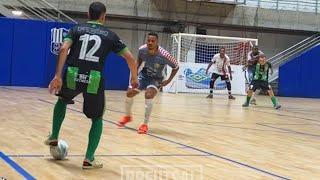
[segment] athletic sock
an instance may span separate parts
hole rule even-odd
[[[85,158],[93,162],[94,158],[94,155],[99,143],[101,136],[103,127],[103,123],[102,118],[95,118],[97,119],[92,119],[92,125],[89,134],[89,138],[88,145]]]
[[[50,139],[58,139],[59,134],[61,126],[65,116],[66,110],[66,108],[67,104],[65,103],[59,98],[56,104],[55,104],[53,116],[52,133],[50,137]]]

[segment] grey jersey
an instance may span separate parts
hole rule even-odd
[[[155,55],[149,55],[147,45],[145,44],[139,48],[138,57],[139,60],[145,63],[145,64],[139,75],[140,76],[153,78],[154,79],[159,80],[163,79],[163,72],[165,65],[169,65],[171,68],[176,69],[178,68],[178,64],[176,59],[167,51],[163,48],[159,46],[158,51]]]
[[[255,55],[254,56],[253,51],[251,51],[248,53],[247,60],[249,67],[250,68],[254,68],[257,62],[260,55],[264,53],[263,52],[259,50],[257,55]]]

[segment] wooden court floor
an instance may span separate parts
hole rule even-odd
[[[77,96],[75,105],[69,105],[64,123],[61,130],[60,138],[68,142],[70,147],[68,159],[63,161],[55,161],[50,157],[49,148],[42,144],[51,129],[52,113],[56,97],[48,94],[47,89],[35,88],[9,87],[0,87],[0,178],[13,179],[109,179],[247,179],[320,179],[320,99],[280,98],[283,109],[276,111],[271,106],[271,101],[266,96],[257,96],[258,105],[247,108],[240,107],[246,97],[238,95],[235,101],[228,101],[226,96],[216,95],[212,100],[206,99],[204,94],[159,94],[155,100],[154,109],[150,124],[150,135],[138,135],[135,129],[142,123],[144,112],[144,101],[142,93],[135,99],[134,108],[134,121],[125,128],[119,129],[115,123],[123,115],[125,91],[106,91],[106,107],[103,134],[95,156],[104,163],[104,168],[96,170],[82,170],[81,167],[87,144],[89,130],[91,123],[82,113],[82,96]]]

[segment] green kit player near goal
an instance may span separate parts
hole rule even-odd
[[[258,89],[265,90],[267,90],[273,104],[274,109],[278,109],[282,106],[278,103],[278,101],[275,97],[272,89],[269,83],[268,82],[269,73],[272,73],[272,64],[266,61],[266,57],[264,54],[260,54],[259,57],[258,62],[255,66],[253,70],[253,80],[252,80],[249,88],[248,93],[246,100],[246,102],[241,106],[246,107],[250,106],[249,105],[249,103],[253,93],[254,92]]]

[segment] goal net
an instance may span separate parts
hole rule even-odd
[[[242,69],[243,65],[245,65],[247,60],[247,55],[254,45],[257,45],[258,41],[257,39],[215,36],[179,33],[179,34],[172,34],[172,46],[171,53],[176,58],[179,63],[180,68],[174,80],[164,88],[164,92],[172,92],[176,93],[180,92],[199,93],[209,93],[209,84],[211,79],[211,75],[214,68],[212,65],[208,72],[210,73],[206,74],[206,69],[213,56],[218,53],[221,47],[225,47],[226,53],[230,58],[233,78],[231,82],[232,86],[232,93],[244,95],[245,93],[245,85],[246,81],[245,74]],[[216,81],[214,87],[214,93],[226,93],[226,83],[219,78]],[[168,68],[166,74],[169,75],[172,69]]]

